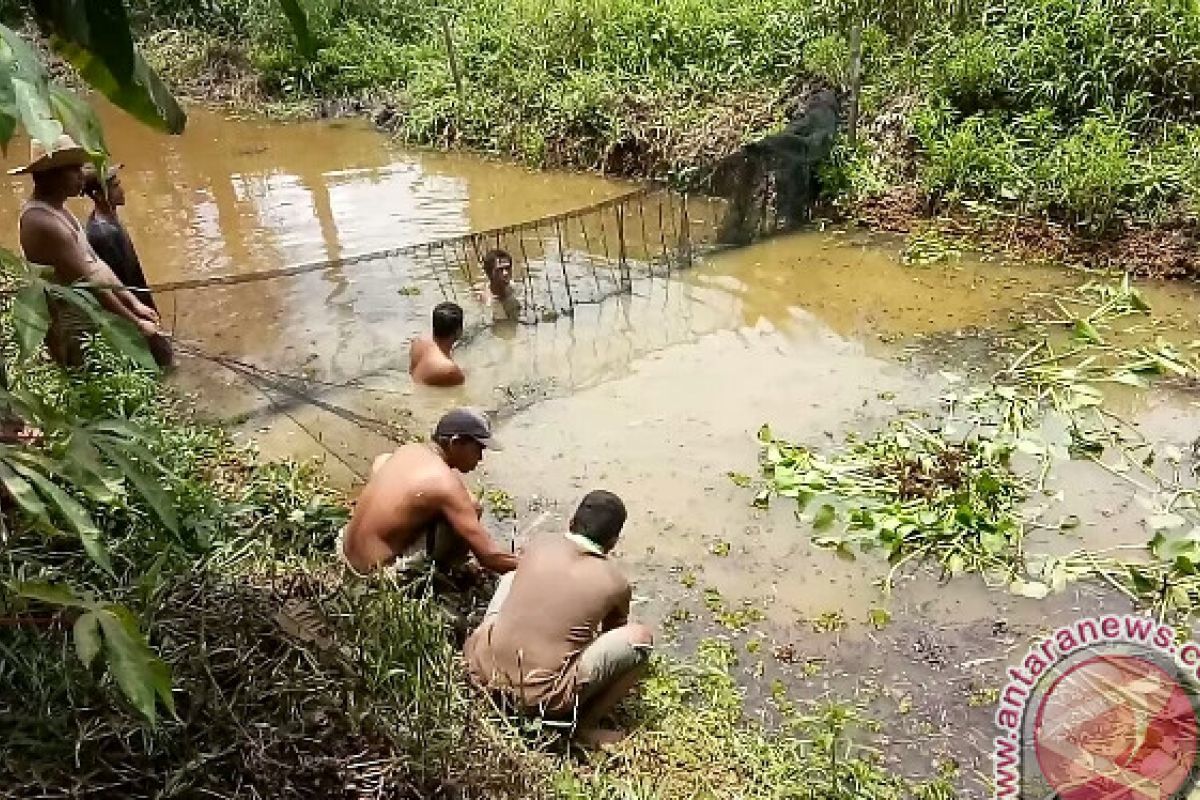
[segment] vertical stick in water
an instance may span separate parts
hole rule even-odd
[[[449,282],[451,289],[451,295],[457,300],[457,290],[453,275],[453,269],[447,255],[445,241],[438,242],[441,253],[441,257],[445,274],[445,279]],[[443,283],[439,277],[439,287]],[[443,287],[443,296],[445,297],[446,293]]]
[[[584,255],[590,267],[596,287],[596,299],[599,300],[603,297],[603,291],[600,284],[595,260],[592,253],[592,248],[587,227],[587,214],[581,214],[578,218],[580,223],[580,227],[583,235],[585,252]]]
[[[523,273],[523,281],[525,289],[525,308],[536,311],[533,307],[534,305],[534,294],[531,271],[530,261],[525,244],[525,239],[524,230],[518,231],[518,244],[524,266]]]
[[[643,255],[651,278],[654,277],[653,264],[653,259],[649,251],[649,239],[646,229],[644,201],[644,196],[639,194],[638,199],[638,209],[641,232],[641,241],[643,249]]]
[[[686,191],[682,193],[681,220],[681,237],[680,246],[683,263],[688,267],[692,267],[692,243],[690,229],[689,196]]]
[[[469,236],[470,245],[474,256],[474,265],[482,269],[482,261],[483,253],[481,252],[477,235],[473,234]],[[474,277],[470,278],[474,283]]]
[[[662,193],[658,200],[658,212],[659,234],[661,253],[666,272],[669,275],[671,271],[671,262],[666,243],[665,228]]]
[[[573,312],[574,306],[573,295],[567,270],[566,261],[566,255],[561,224],[557,219],[554,224],[557,239],[559,260],[568,300],[568,306]]]
[[[629,292],[632,288],[632,284],[627,257],[625,230],[625,209],[623,203],[615,206],[615,212],[617,224],[618,246],[618,258],[622,291]]]
[[[461,254],[461,260],[460,267],[467,285],[469,288],[474,282],[473,275],[470,267],[471,257],[467,247],[467,241],[466,237],[461,237],[457,240]]]

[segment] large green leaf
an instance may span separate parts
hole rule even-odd
[[[22,288],[15,296],[11,310],[13,327],[21,357],[27,359],[40,350],[50,325],[50,317],[44,286],[37,281]]]
[[[138,628],[136,621],[128,611],[118,606],[108,606],[97,615],[104,634],[105,650],[110,671],[122,691],[140,713],[153,725],[156,718],[156,699],[161,701],[173,713],[173,702],[169,667],[155,656]]]
[[[111,575],[115,575],[108,553],[103,544],[101,532],[85,507],[47,477],[35,466],[19,461],[15,456],[7,462],[9,466],[33,485],[44,500],[54,507],[58,514],[79,537],[88,556]]]
[[[158,368],[141,333],[129,322],[106,311],[84,284],[76,284],[66,287],[47,283],[46,290],[54,297],[70,304],[85,314],[97,328],[102,336],[119,352],[133,359],[140,367],[156,372]]]
[[[20,582],[11,584],[10,588],[13,593],[23,598],[36,600],[51,605],[86,609],[92,606],[90,602],[79,597],[70,586],[62,584],[52,584],[45,582]]]
[[[149,474],[126,456],[119,447],[98,438],[97,443],[111,461],[119,467],[125,477],[131,482],[162,524],[174,534],[179,534],[179,521],[170,496],[162,487],[157,478]]]
[[[186,114],[170,91],[138,52],[134,52],[134,70],[129,80],[118,80],[104,63],[92,57],[90,52],[58,36],[51,36],[51,45],[57,53],[72,64],[88,84],[115,104],[146,125],[171,134],[181,134],[186,124]]]
[[[72,43],[90,60],[98,61],[119,82],[128,82],[133,76],[135,64],[135,48],[129,20],[122,0],[32,0],[35,19],[44,32]]]
[[[13,78],[12,85],[14,89],[18,114],[22,125],[29,136],[42,142],[49,147],[63,134],[63,126],[55,117],[49,102],[48,90],[22,78]]]
[[[19,114],[16,103],[15,89],[12,83],[14,73],[12,61],[5,57],[6,49],[1,42],[0,45],[0,61],[0,150],[7,156],[7,147],[15,131]]]
[[[73,627],[74,641],[78,657],[85,666],[90,666],[100,652],[102,645],[100,624],[96,612],[87,612],[78,618]]]
[[[49,512],[30,483],[15,472],[8,462],[12,448],[4,448],[7,452],[0,451],[0,483],[8,494],[26,514],[38,520],[48,520]]]
[[[70,91],[58,86],[51,86],[49,93],[50,106],[68,134],[78,143],[95,156],[104,156],[108,152],[101,124],[93,109],[87,103]]]
[[[61,467],[63,474],[81,489],[93,501],[104,504],[112,503],[116,499],[121,483],[119,473],[101,460],[99,452],[86,431],[78,428],[73,428],[70,432],[65,456],[62,461]]]
[[[316,57],[317,45],[316,41],[312,34],[308,22],[307,12],[299,0],[279,0],[296,38],[301,54],[310,59]]]
[[[4,25],[0,25],[0,59],[9,63],[13,75],[44,89],[48,84],[48,76],[42,61],[34,49],[16,32]]]

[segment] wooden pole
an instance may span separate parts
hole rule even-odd
[[[439,16],[448,58],[449,69],[455,84],[460,106],[465,103],[465,92],[449,20],[445,12],[440,12]]]
[[[856,19],[851,25],[849,34],[850,66],[849,82],[850,102],[848,114],[848,140],[852,147],[856,144],[859,116],[862,73],[862,31],[860,22]]]

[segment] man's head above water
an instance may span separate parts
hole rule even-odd
[[[124,188],[120,180],[119,171],[122,165],[118,164],[105,168],[105,179],[101,181],[101,173],[92,165],[85,166],[83,171],[84,179],[82,193],[98,205],[104,205],[111,208],[115,208],[125,205],[126,198]]]
[[[507,292],[512,280],[513,259],[509,253],[500,249],[494,249],[487,252],[482,258],[482,267],[487,277],[493,293],[499,296]]]
[[[613,493],[605,490],[593,490],[584,497],[577,508],[570,523],[570,531],[575,534],[582,535],[596,544],[605,552],[609,552],[615,547],[627,517],[626,507],[621,499]]]
[[[455,341],[462,336],[464,315],[461,306],[452,302],[442,302],[435,307],[432,314],[432,331],[434,339],[440,341]]]
[[[445,414],[438,422],[431,438],[440,448],[448,465],[464,473],[472,471],[480,463],[485,449],[500,450],[500,444],[492,434],[490,422],[483,414],[468,408],[457,408]]]

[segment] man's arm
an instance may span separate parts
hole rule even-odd
[[[455,486],[448,488],[441,512],[455,531],[466,543],[482,567],[490,571],[502,574],[515,569],[517,565],[516,556],[503,550],[491,536],[480,520],[474,503],[464,484],[456,479],[452,479]]]
[[[628,624],[632,593],[632,588],[627,582],[614,607],[603,621],[601,625],[601,633],[606,632]]]
[[[103,261],[94,265],[83,257],[77,244],[60,225],[46,218],[44,212],[30,210],[21,226],[20,236],[22,248],[28,258],[35,263],[53,266],[60,281],[67,283],[83,281],[107,285],[120,285],[115,276]],[[95,297],[105,309],[131,322],[146,336],[158,333],[155,315],[123,288],[94,290]]]

